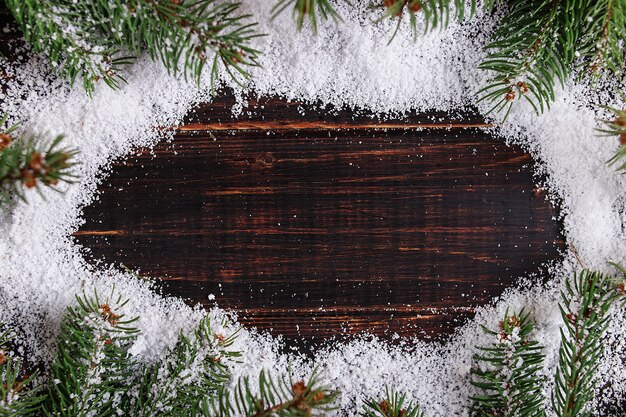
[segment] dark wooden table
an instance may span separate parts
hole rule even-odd
[[[233,96],[225,94],[191,112],[172,143],[164,142],[114,165],[111,176],[100,186],[100,200],[84,210],[86,223],[74,236],[90,258],[141,270],[142,275],[161,279],[162,291],[207,306],[218,305],[239,312],[242,323],[284,335],[291,344],[311,347],[311,341],[366,331],[388,338],[396,333],[402,336],[438,337],[473,315],[475,307],[488,302],[522,275],[537,273],[540,280],[544,263],[559,259],[559,249],[564,246],[555,210],[534,185],[531,158],[517,147],[507,147],[500,138],[492,137],[484,120],[472,112],[415,114],[381,122],[362,113],[309,106],[276,98],[252,99],[240,117],[232,117]],[[24,45],[19,30],[0,32],[0,52],[11,57],[14,46]],[[0,23],[15,29],[15,23],[5,7],[0,7]],[[11,76],[0,70],[0,84]]]
[[[225,94],[193,111],[172,142],[164,142],[114,165],[112,173],[102,184],[98,201],[83,211],[87,222],[75,235],[77,242],[89,248],[92,258],[140,270],[142,275],[161,278],[164,292],[207,306],[218,305],[239,312],[242,323],[277,333],[296,344],[366,331],[388,338],[394,335],[432,337],[449,332],[473,314],[475,307],[487,303],[523,275],[542,272],[542,265],[558,259],[563,242],[555,209],[545,198],[545,193],[534,185],[531,157],[516,146],[506,146],[500,138],[493,137],[482,119],[472,112],[415,114],[384,122],[351,112],[308,106],[275,98],[252,99],[240,118],[231,116],[232,96]]]

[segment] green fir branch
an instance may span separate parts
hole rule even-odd
[[[377,0],[373,5],[374,8],[384,8],[384,13],[380,20],[387,18],[397,18],[398,20],[396,28],[390,42],[392,41],[400,26],[402,19],[406,16],[408,16],[410,27],[415,37],[418,32],[418,15],[423,16],[424,28],[424,33],[440,28],[447,28],[452,18],[460,21],[473,16],[477,9],[478,2],[475,0],[471,0],[468,8],[465,0]],[[487,0],[482,3],[483,7],[489,10],[493,7],[495,0]]]
[[[542,393],[543,385],[543,380],[540,376],[544,360],[543,348],[538,342],[531,339],[534,326],[528,314],[523,311],[510,315],[508,309],[498,330],[494,331],[483,326],[484,331],[495,339],[489,347],[478,347],[479,353],[474,356],[474,360],[482,366],[473,368],[471,372],[474,377],[471,382],[482,393],[472,398],[473,402],[471,410],[473,416],[486,417],[541,417],[546,415],[543,408],[545,399]]]
[[[524,99],[531,104],[537,113],[544,111],[555,98],[555,81],[564,82],[570,72],[570,66],[575,56],[574,51],[577,29],[583,15],[575,9],[569,8],[559,0],[516,0],[510,2],[510,9],[503,19],[501,25],[494,35],[494,39],[486,48],[490,54],[478,67],[494,74],[488,85],[479,91],[480,101],[488,101],[492,106],[490,110],[505,111],[505,119],[515,100]]]
[[[331,18],[337,21],[342,20],[332,5],[330,0],[277,0],[272,9],[272,16],[274,18],[289,8],[292,8],[298,31],[301,31],[305,21],[308,19],[314,32],[317,32],[318,21],[327,20]]]
[[[623,41],[626,34],[626,2],[614,0],[587,0],[583,1],[565,0],[510,0],[508,10],[494,36],[494,40],[486,47],[489,54],[479,67],[494,74],[487,86],[479,91],[480,99],[492,104],[491,110],[505,111],[505,119],[515,100],[523,99],[531,104],[537,113],[543,112],[555,98],[555,88],[557,83],[563,84],[575,68],[580,68],[579,78],[604,76],[615,78],[622,76],[626,56],[623,46]]]
[[[490,12],[496,4],[502,5],[506,12],[490,43],[486,47],[489,56],[478,66],[492,74],[487,85],[478,91],[479,102],[484,101],[490,105],[489,112],[504,112],[505,120],[516,101],[523,100],[529,103],[538,114],[546,110],[554,100],[557,84],[563,85],[575,68],[583,69],[579,73],[580,78],[603,76],[610,78],[622,77],[626,54],[623,44],[626,37],[626,2],[617,0],[499,0],[472,1],[458,0],[372,0],[371,7],[383,9],[383,14],[377,21],[389,18],[397,19],[397,26],[389,42],[394,39],[403,19],[408,18],[411,29],[416,37],[421,16],[424,32],[447,27],[452,19],[461,21],[474,15],[479,5]],[[329,0],[278,0],[274,7],[274,16],[292,6],[299,30],[308,16],[315,30],[318,19],[337,16]]]
[[[69,307],[61,327],[58,352],[51,366],[51,380],[44,406],[45,415],[63,417],[111,416],[117,415],[117,411],[128,388],[128,382],[133,376],[133,361],[130,356],[128,350],[136,338],[138,330],[131,326],[138,318],[126,319],[121,310],[127,302],[112,294],[102,301],[95,292],[92,297],[76,296],[77,305]]]
[[[612,304],[619,296],[613,281],[600,273],[584,270],[574,276],[573,280],[567,282],[565,291],[561,292],[562,303],[559,305],[564,324],[561,330],[561,344],[559,352],[559,362],[555,378],[555,387],[552,399],[553,407],[558,417],[586,417],[592,415],[592,410],[588,410],[588,403],[594,398],[595,384],[595,373],[604,350],[602,339],[610,321],[609,310]]]
[[[76,164],[74,159],[78,151],[61,147],[63,136],[59,135],[51,141],[46,141],[39,136],[21,137],[13,138],[18,125],[14,125],[0,134],[0,206],[9,202],[16,197],[26,202],[24,189],[36,188],[40,193],[42,186],[54,189],[59,182],[72,183],[75,177],[72,173],[72,169]],[[9,115],[5,115],[0,121],[0,126],[5,124]]]
[[[626,110],[618,110],[620,109],[609,108],[609,110],[613,112],[615,116],[614,120],[604,122],[604,128],[598,131],[607,136],[617,136],[619,141],[619,146],[615,154],[608,162],[609,166],[616,166],[617,171],[622,171],[626,169],[626,161],[623,159],[626,158]]]
[[[387,387],[385,396],[383,400],[378,400],[371,398],[366,400],[360,413],[361,417],[424,417],[424,414],[421,410],[419,404],[411,402],[406,403],[406,394],[400,394],[395,391],[390,391]]]
[[[317,373],[314,371],[308,380],[293,382],[292,378],[284,376],[275,381],[268,373],[261,371],[259,378],[259,387],[258,391],[252,389],[247,378],[240,379],[236,387],[230,392],[225,388],[219,389],[217,397],[213,401],[207,400],[203,402],[203,415],[213,417],[304,417],[319,416],[333,409],[332,405],[338,393],[319,384]]]
[[[11,345],[13,341],[13,336],[10,330],[6,329],[4,325],[0,325],[0,417],[21,417],[31,415],[39,410],[43,398],[40,386],[34,386],[34,382],[37,375],[36,371],[30,375],[25,368],[23,360],[11,350]]]
[[[102,301],[98,295],[77,297],[77,305],[68,308],[61,326],[58,352],[51,366],[47,386],[34,386],[35,378],[27,374],[20,358],[10,351],[11,339],[8,331],[0,330],[0,416],[59,416],[74,417],[127,415],[137,417],[157,416],[176,417],[304,417],[321,416],[334,409],[333,405],[338,393],[322,385],[315,370],[308,380],[294,381],[290,375],[275,379],[263,371],[254,389],[246,377],[233,384],[227,361],[240,355],[230,350],[237,333],[226,337],[213,327],[208,317],[202,319],[191,335],[181,333],[175,346],[157,363],[147,366],[134,362],[128,350],[135,341],[139,331],[132,326],[136,319],[126,319],[121,312],[126,302],[112,293]],[[616,300],[626,300],[625,281],[614,281],[598,273],[583,271],[565,284],[560,309],[564,321],[552,403],[553,410],[558,417],[585,417],[591,415],[588,405],[595,392],[595,373],[603,350],[602,339],[610,320],[609,309]],[[485,417],[545,417],[545,408],[542,346],[532,339],[533,322],[524,310],[511,315],[507,310],[498,330],[482,329],[495,340],[488,346],[479,347],[474,358],[478,365],[471,370],[473,385],[481,392],[473,398],[471,415]],[[406,402],[406,396],[387,389],[383,400],[368,399],[363,406],[360,417],[424,417],[418,403]],[[624,269],[615,265],[625,275]]]
[[[129,61],[120,55],[120,51],[109,38],[97,36],[97,23],[91,17],[86,6],[88,2],[68,2],[57,0],[50,1],[28,0],[5,0],[6,4],[11,11],[24,35],[34,52],[46,54],[50,60],[54,69],[58,75],[74,84],[78,76],[82,76],[82,83],[87,92],[93,91],[96,81],[102,79],[110,86],[117,87],[123,79],[120,73],[120,66]]]
[[[241,356],[239,352],[229,350],[236,337],[236,332],[228,337],[211,328],[210,318],[203,318],[190,338],[181,332],[177,343],[173,349],[167,353],[164,360],[146,368],[135,390],[128,399],[127,414],[137,417],[160,416],[167,412],[167,416],[177,417],[201,415],[203,401],[213,400],[217,393],[230,379],[230,370],[223,361]]]
[[[101,80],[113,88],[117,88],[123,81],[123,66],[131,63],[145,50],[153,60],[158,60],[172,73],[182,72],[198,81],[205,66],[209,65],[211,69],[211,80],[215,81],[221,64],[233,77],[248,76],[247,67],[256,66],[259,52],[251,46],[252,39],[259,36],[254,29],[255,24],[246,22],[249,16],[239,14],[239,4],[214,0],[178,0],[164,1],[142,0],[92,0],[73,2],[58,0],[43,1],[33,0],[7,0],[6,4],[11,10],[33,50],[47,54],[58,74],[73,84],[80,75],[85,90],[89,93],[93,91],[97,82]]]
[[[577,49],[577,55],[580,59],[580,66],[586,70],[582,73],[594,76],[606,75],[610,77],[622,77],[624,66],[626,59],[623,42],[626,37],[626,3],[620,0],[587,0],[586,4],[585,15],[582,21],[583,26],[580,44]]]

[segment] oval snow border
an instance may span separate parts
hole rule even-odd
[[[68,143],[82,150],[81,182],[61,194],[45,191],[46,200],[31,192],[29,205],[20,204],[0,214],[0,317],[23,328],[26,345],[37,359],[50,359],[60,318],[76,292],[97,288],[104,292],[114,283],[117,290],[130,298],[127,314],[139,314],[142,334],[133,351],[141,360],[152,361],[174,342],[179,329],[190,328],[203,312],[186,306],[179,300],[161,298],[147,284],[112,268],[91,268],[69,236],[81,222],[81,208],[93,199],[96,186],[112,160],[128,154],[135,147],[153,144],[162,137],[152,126],[178,124],[194,103],[208,98],[206,85],[199,93],[196,86],[168,76],[159,65],[142,58],[130,69],[129,82],[120,92],[101,87],[90,100],[80,88],[69,89],[63,82],[49,80],[45,61],[35,56],[26,64],[14,69],[16,78],[2,98],[2,108],[34,131],[67,134]],[[287,13],[274,20],[269,19],[271,3],[248,0],[243,7],[260,19],[260,31],[271,35],[257,40],[259,49],[266,51],[260,68],[254,70],[250,89],[261,95],[270,93],[303,100],[328,102],[338,106],[356,106],[378,112],[402,112],[409,109],[451,110],[474,102],[473,94],[487,77],[475,68],[483,55],[481,48],[495,22],[479,16],[464,26],[453,24],[447,30],[426,35],[415,42],[405,26],[391,45],[386,47],[391,22],[371,25],[365,7],[338,6],[345,22],[337,26],[331,23],[321,25],[317,36],[296,33]],[[468,380],[473,346],[483,339],[477,324],[496,322],[507,306],[531,308],[537,321],[537,336],[547,347],[547,372],[554,373],[560,319],[556,305],[559,286],[577,265],[571,252],[546,286],[539,286],[526,279],[490,307],[481,308],[473,322],[458,330],[447,343],[429,343],[413,340],[394,347],[375,340],[358,339],[344,345],[318,351],[316,357],[330,384],[342,390],[341,409],[349,413],[363,396],[380,394],[389,383],[422,403],[431,416],[465,415],[470,387]],[[594,130],[598,114],[589,108],[593,101],[582,86],[572,83],[561,89],[551,110],[538,117],[526,106],[518,106],[499,133],[525,147],[540,164],[538,168],[547,175],[550,192],[562,201],[566,238],[586,267],[607,270],[606,260],[625,262],[624,215],[624,181],[604,164],[615,150],[616,143],[598,139]],[[282,370],[290,360],[296,374],[307,373],[313,362],[278,353],[278,341],[244,330],[235,346],[244,352],[245,361],[235,369],[235,375],[255,375],[261,367]],[[600,371],[601,381],[611,381],[613,391],[605,395],[626,394],[626,374],[618,357],[626,348],[619,336],[626,331],[626,320],[618,314],[608,336],[614,347],[606,353]],[[216,309],[210,313],[217,316],[224,314]]]

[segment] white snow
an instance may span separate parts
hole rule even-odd
[[[135,147],[155,144],[162,136],[152,127],[177,124],[196,102],[210,99],[208,85],[198,86],[167,75],[160,65],[142,58],[128,70],[128,84],[115,92],[101,84],[90,99],[78,84],[74,89],[48,76],[45,58],[35,57],[19,67],[7,69],[17,77],[0,97],[0,110],[7,111],[31,132],[66,133],[67,144],[81,149],[80,183],[63,187],[65,194],[44,191],[45,200],[35,193],[28,193],[29,202],[0,210],[0,316],[10,324],[18,323],[27,346],[37,359],[48,360],[54,351],[54,341],[65,307],[73,302],[74,293],[99,289],[103,294],[113,286],[131,300],[124,311],[129,316],[140,315],[141,336],[131,351],[141,360],[152,361],[173,344],[180,329],[192,329],[203,311],[157,294],[149,283],[114,268],[95,268],[86,262],[70,236],[81,224],[81,208],[93,201],[97,184],[106,175],[110,162],[130,153]],[[379,113],[400,113],[413,109],[453,110],[476,102],[475,94],[488,76],[476,68],[484,54],[482,48],[495,21],[478,16],[467,26],[454,23],[447,29],[414,38],[405,24],[394,41],[387,46],[394,22],[375,23],[366,7],[337,3],[344,22],[321,24],[315,37],[306,29],[298,34],[288,12],[273,20],[269,17],[273,1],[245,1],[244,9],[257,16],[260,31],[269,35],[256,39],[256,47],[264,51],[260,68],[253,68],[250,84],[243,88],[224,78],[239,94],[278,94],[288,98],[329,103],[338,106],[353,106]],[[475,319],[442,343],[407,340],[395,346],[367,337],[316,352],[314,361],[278,353],[280,341],[244,329],[234,346],[244,352],[244,361],[236,366],[235,375],[257,375],[261,368],[281,371],[290,363],[296,374],[306,374],[317,362],[328,384],[342,391],[336,415],[352,415],[364,397],[383,393],[385,386],[401,389],[423,405],[428,416],[468,415],[469,373],[475,344],[488,343],[478,324],[495,325],[509,306],[513,310],[526,306],[538,322],[536,336],[546,347],[548,376],[554,373],[559,336],[558,291],[563,281],[580,265],[571,252],[563,263],[552,269],[552,282],[542,286],[529,276],[491,305],[480,309]],[[553,198],[561,199],[566,238],[585,267],[611,271],[607,261],[626,262],[624,227],[624,178],[605,164],[617,147],[617,140],[597,137],[597,118],[605,116],[586,86],[571,82],[557,92],[557,98],[550,110],[537,117],[527,105],[518,106],[499,130],[508,141],[521,144],[538,162],[537,170],[547,175],[547,187]],[[622,361],[626,323],[623,312],[616,312],[600,371],[600,381],[611,385],[606,395],[617,397],[626,395],[626,374]],[[215,308],[211,313],[217,317],[225,313]],[[623,103],[601,102],[610,106]]]

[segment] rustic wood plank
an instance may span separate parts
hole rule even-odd
[[[530,157],[518,148],[507,146],[483,129],[405,129],[344,129],[360,123],[376,124],[369,117],[338,112],[321,114],[319,109],[302,114],[296,104],[274,99],[254,100],[238,120],[225,110],[232,97],[222,96],[213,104],[204,104],[189,116],[187,128],[180,129],[172,143],[165,142],[117,164],[100,189],[100,200],[85,210],[86,224],[74,236],[96,258],[138,269],[148,276],[163,277],[163,291],[210,307],[212,293],[220,306],[238,311],[243,323],[283,335],[289,340],[317,340],[338,335],[368,331],[387,338],[393,335],[431,337],[447,333],[473,314],[475,306],[482,305],[514,283],[518,276],[541,271],[541,265],[558,258],[563,244],[555,209],[533,185]],[[477,115],[409,115],[395,124],[485,125]],[[322,130],[323,125],[302,129],[303,123],[319,118],[340,128]],[[258,122],[280,125],[281,129],[258,129]],[[220,123],[232,127],[232,131],[216,128]]]
[[[183,131],[222,130],[270,130],[335,129],[379,130],[383,129],[450,128],[493,127],[488,123],[476,112],[461,110],[454,112],[433,111],[427,112],[415,112],[393,116],[387,115],[382,118],[365,110],[339,109],[320,103],[306,103],[295,100],[288,100],[278,97],[246,97],[247,106],[235,114],[232,110],[239,107],[235,96],[227,92],[216,96],[213,101],[201,104],[194,109],[187,118],[186,123],[177,130]]]

